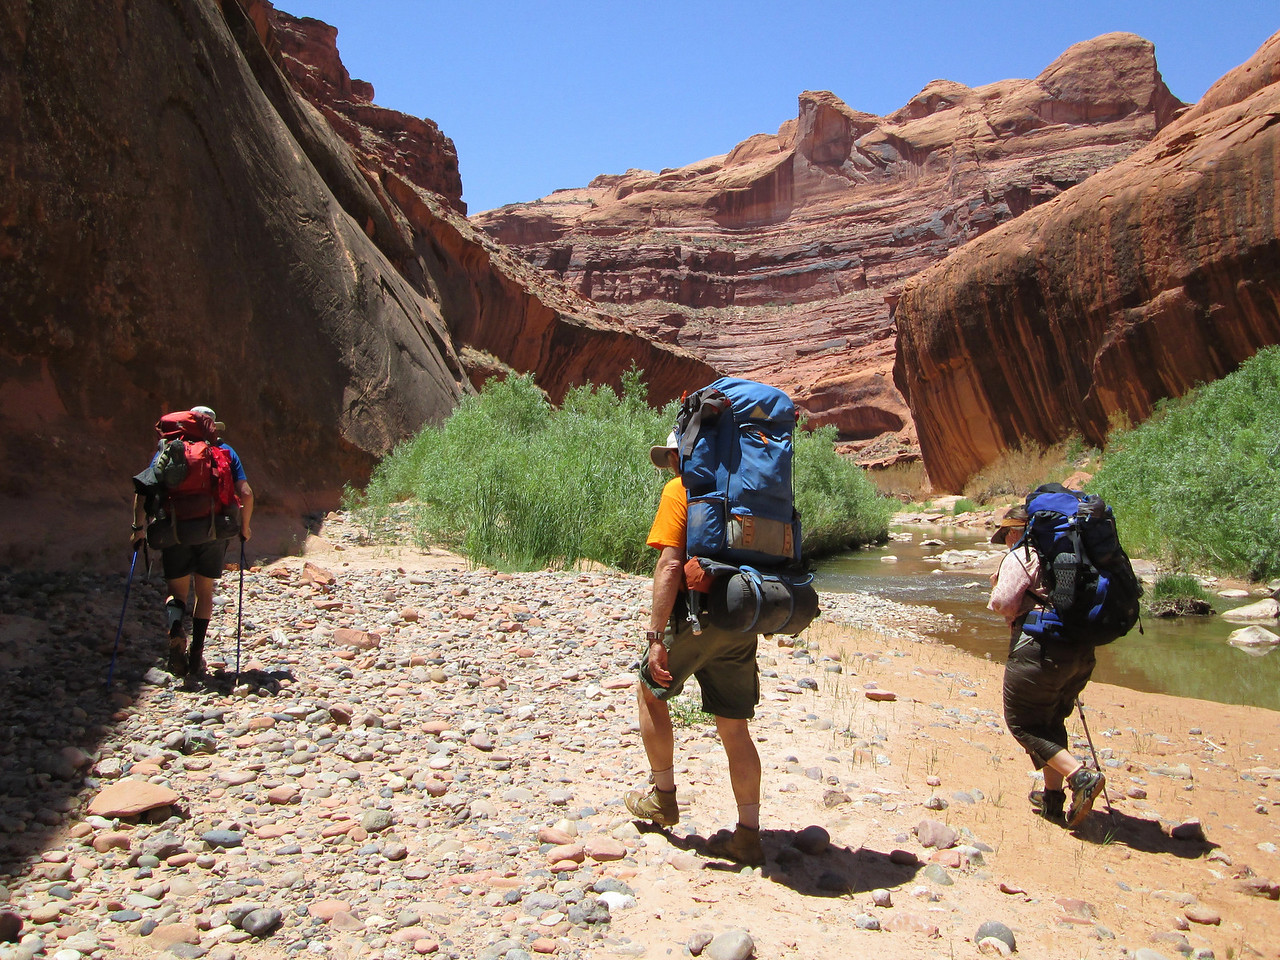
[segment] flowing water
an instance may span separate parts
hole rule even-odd
[[[955,630],[925,632],[976,655],[1003,662],[1008,650],[1008,632],[1003,620],[985,608],[990,588],[988,576],[1001,554],[983,535],[959,527],[904,529],[913,539],[891,542],[887,546],[842,555],[819,562],[815,582],[819,592],[866,592],[900,602],[927,605],[955,618]],[[1098,650],[1094,680],[1139,690],[1280,710],[1280,653],[1273,647],[1263,654],[1250,653],[1226,643],[1227,636],[1240,626],[1215,616],[1168,619],[1142,618],[1142,629]],[[948,550],[989,550],[992,562],[974,568],[950,567],[933,558]],[[1216,612],[1256,600],[1228,600],[1212,597]],[[922,545],[928,539],[943,540],[943,545]]]

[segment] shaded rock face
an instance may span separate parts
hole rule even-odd
[[[1160,79],[1151,43],[1130,34],[1111,34],[1072,47],[1034,80],[1008,80],[977,88],[936,80],[896,113],[884,118],[852,109],[828,91],[801,94],[798,115],[773,135],[755,135],[724,155],[676,169],[599,177],[586,187],[472,216],[488,233],[591,298],[625,308],[618,312],[655,339],[682,345],[726,372],[767,380],[791,392],[816,424],[831,423],[865,462],[886,462],[917,451],[910,409],[892,377],[897,337],[890,311],[906,281],[961,245],[1110,166],[1142,146],[1182,108]]]
[[[908,395],[929,477],[944,490],[957,490],[979,469],[1028,439],[1047,445],[1074,434],[1100,445],[1116,416],[1140,423],[1159,401],[1227,374],[1263,346],[1280,342],[1280,54],[1278,33],[1252,59],[1213,85],[1204,98],[1133,156],[962,249],[909,283],[897,310],[900,352],[894,378]]]
[[[300,96],[288,77],[269,6],[256,0],[141,0],[128,4],[35,0],[0,11],[0,247],[0,510],[0,562],[87,562],[123,552],[131,476],[145,464],[159,414],[201,403],[215,407],[250,474],[264,515],[332,507],[344,482],[363,482],[376,458],[426,423],[441,420],[473,385],[457,351],[466,338],[511,368],[534,371],[553,398],[584,378],[614,382],[634,360],[651,372],[651,394],[661,401],[711,376],[705,363],[592,316],[588,304],[498,249],[458,213],[460,188],[451,146],[432,124],[373,107],[337,62],[318,57],[299,85],[347,98],[325,111]],[[356,152],[335,131],[381,131]],[[422,156],[390,157],[386,144],[410,142]],[[403,120],[408,136],[397,140],[395,124]]]

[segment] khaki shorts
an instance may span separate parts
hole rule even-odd
[[[668,669],[673,678],[669,687],[663,688],[654,683],[649,674],[647,647],[641,660],[639,669],[641,681],[658,700],[669,700],[679,694],[688,678],[694,675],[702,690],[702,710],[715,716],[730,719],[752,719],[759,700],[759,686],[756,660],[758,635],[733,633],[708,626],[696,636],[687,625],[674,635],[668,626],[664,642],[668,652]]]

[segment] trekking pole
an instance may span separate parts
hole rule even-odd
[[[1085,717],[1082,701],[1077,697],[1075,702],[1081,718],[1082,724],[1093,758],[1095,765],[1095,769],[1101,772],[1100,762],[1090,734]],[[1103,781],[1103,795],[1110,815],[1114,812],[1111,806],[1107,792],[1105,780]]]
[[[136,544],[132,553],[132,557],[124,596],[124,600],[113,647],[106,684],[108,691],[112,687],[114,668],[126,610],[132,581],[140,546]]]
[[[239,592],[237,608],[236,664],[236,668],[233,686],[238,686],[241,666],[241,644],[243,601],[245,554],[245,540],[241,538],[240,560],[239,567]]]

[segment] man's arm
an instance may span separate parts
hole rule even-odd
[[[252,535],[250,523],[254,506],[254,495],[252,489],[247,480],[237,480],[236,489],[241,502],[240,531],[242,540],[246,541],[250,539]]]
[[[650,632],[657,635],[657,639],[649,641],[649,671],[653,680],[660,686],[667,686],[672,678],[667,668],[667,653],[662,637],[678,596],[683,586],[684,551],[677,547],[665,546],[662,550],[654,569],[650,623]]]
[[[146,523],[145,500],[139,495],[135,493],[133,504],[133,515],[131,541],[136,551],[146,537]]]
[[[1030,609],[1032,604],[1027,595],[1034,579],[1034,574],[1023,561],[1016,551],[1011,550],[1003,557],[995,578],[988,608],[1000,615],[1011,625],[1019,617]]]

